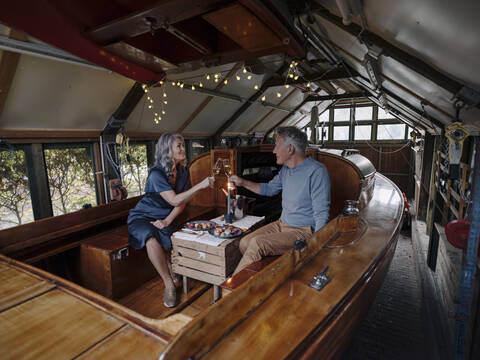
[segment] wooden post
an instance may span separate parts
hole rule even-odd
[[[434,156],[435,141],[435,137],[427,133],[425,135],[425,139],[423,156],[421,176],[420,183],[420,193],[418,202],[417,207],[418,210],[417,215],[418,220],[425,221],[427,217],[429,194]]]
[[[438,152],[440,145],[442,141],[441,136],[435,136],[434,143],[434,147],[432,161],[434,163],[431,169],[431,174],[430,178],[429,191],[428,205],[426,219],[426,234],[431,234],[432,228],[433,228],[435,207],[436,203],[436,186],[437,182],[440,172],[439,165],[440,161],[440,157]]]

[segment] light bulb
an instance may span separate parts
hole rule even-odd
[[[293,74],[289,74],[289,77],[292,78],[295,76]]]
[[[266,99],[266,96],[264,96],[260,99],[263,101],[267,100]]]
[[[200,87],[203,87],[203,83],[201,81],[199,84]]]
[[[179,86],[180,86],[180,82],[178,81],[176,85]]]
[[[243,73],[246,73],[247,71],[245,67],[243,69]]]
[[[167,100],[165,100],[164,103],[165,105],[168,104]]]
[[[195,92],[195,86],[193,84],[191,88],[193,92],[194,90]]]
[[[291,63],[290,66],[290,68],[293,68],[293,63]]]
[[[288,89],[290,86],[291,85],[286,84],[285,87],[286,88]]]
[[[162,120],[162,119],[161,115],[158,119],[158,120]]]
[[[236,75],[236,80],[240,80],[241,79],[239,75]]]
[[[158,116],[158,113],[154,113],[155,117]]]
[[[311,83],[309,81],[306,86],[309,88],[311,85]]]
[[[149,105],[148,108],[151,109],[152,107],[152,105]]]
[[[219,81],[218,78],[214,78],[216,79],[213,81],[218,82]]]
[[[175,82],[170,83],[173,85],[171,86],[175,86]]]
[[[252,76],[253,75],[248,75],[247,78],[249,80],[251,80]]]
[[[163,96],[163,97],[167,97],[167,95],[164,91]]]
[[[162,85],[165,83],[162,81],[159,82],[161,86]]]
[[[294,80],[298,80],[299,76],[297,74],[294,78]]]
[[[208,80],[210,80],[210,76],[208,73],[206,76],[207,81]]]
[[[256,84],[254,87],[255,90],[258,90],[259,88],[258,84],[257,86]]]
[[[280,92],[276,92],[278,93],[276,94],[279,99],[281,97],[281,93]]]
[[[182,88],[183,90],[184,84],[183,82],[180,86],[180,88]]]
[[[162,109],[162,113],[164,116],[166,112],[163,110]]]
[[[225,86],[227,83],[228,85],[228,80],[226,78],[224,81]]]

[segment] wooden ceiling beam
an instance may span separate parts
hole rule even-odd
[[[223,124],[220,127],[213,136],[213,140],[221,136],[222,133],[248,109],[251,105],[253,103],[270,87],[266,85],[267,80],[262,85],[259,90],[256,91],[237,111]],[[289,66],[285,64],[276,72],[276,76],[280,77],[283,73]]]
[[[293,85],[300,84],[304,84],[310,82],[326,81],[340,79],[349,78],[358,76],[358,73],[353,69],[346,69],[343,67],[335,69],[327,70],[321,73],[307,74],[303,76],[297,80],[289,79],[285,83],[285,80],[281,79],[271,79],[267,80],[267,85],[270,87],[278,86],[282,86],[286,84]]]
[[[162,27],[165,25],[169,25],[216,10],[232,2],[223,0],[206,0],[193,2],[189,0],[166,0],[158,2],[153,6],[90,29],[86,31],[89,37],[98,43],[105,45],[143,34]]]
[[[178,133],[182,133],[185,129],[198,115],[209,103],[213,98],[213,96],[208,96],[192,113],[182,125],[178,128],[176,132]],[[237,62],[225,77],[222,81],[221,80],[215,89],[215,91],[218,91],[225,85],[224,82],[225,79],[229,79],[235,74],[237,70],[241,68],[242,64],[243,63]]]
[[[310,95],[303,101],[307,102],[318,101],[332,100],[349,99],[367,98],[367,93],[363,91],[360,92],[354,93],[335,94],[331,95],[319,96],[321,95]]]
[[[17,67],[20,57],[19,53],[12,52],[4,50],[1,57],[0,62],[0,117],[2,113],[14,78],[16,73]],[[27,40],[27,36],[25,34],[12,29],[10,29],[9,32],[8,37],[17,40],[23,41]]]

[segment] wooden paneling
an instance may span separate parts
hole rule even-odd
[[[337,156],[321,152],[318,152],[316,156],[317,160],[326,166],[331,179],[331,194],[330,219],[332,219],[342,212],[345,200],[358,200],[360,193],[360,180],[362,177],[358,172],[357,168],[350,164],[345,165],[345,160]]]
[[[96,309],[88,304],[58,290],[53,290],[45,294],[8,310],[0,313],[0,347],[2,351],[2,359],[58,359],[62,358],[69,359],[76,356],[115,331],[121,327],[123,323],[109,315]]]
[[[156,359],[159,357],[165,346],[144,334],[133,329],[128,325],[112,335],[77,358],[82,360],[91,359],[105,360],[130,359]]]
[[[191,183],[193,187],[196,184],[201,182],[205,177],[211,176],[210,168],[211,164],[210,153],[206,153],[196,158],[190,165],[189,168]],[[199,191],[192,199],[189,203],[189,205],[196,206],[214,206],[214,193],[215,189],[208,188]]]

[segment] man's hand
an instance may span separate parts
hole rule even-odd
[[[156,228],[161,229],[162,229],[168,226],[169,224],[166,220],[162,219],[158,219],[160,220],[152,221],[151,224],[154,225]]]
[[[243,186],[244,182],[244,179],[241,178],[236,175],[233,175],[229,177],[229,181],[233,183],[236,186]]]

